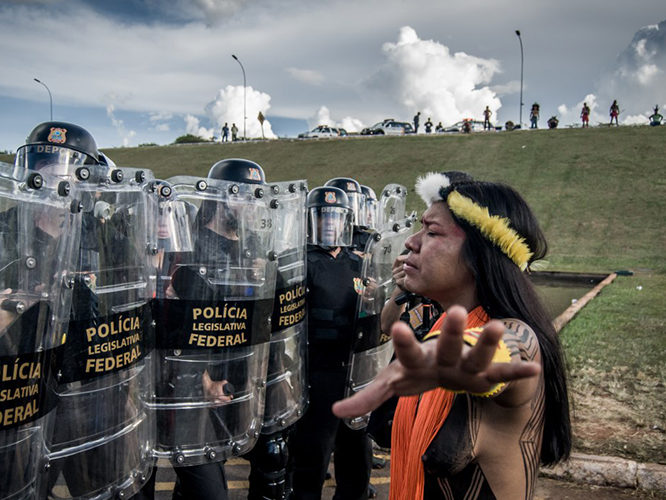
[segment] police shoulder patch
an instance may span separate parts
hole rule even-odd
[[[363,294],[365,287],[363,283],[363,280],[359,277],[354,277],[353,279],[355,292],[360,295]]]

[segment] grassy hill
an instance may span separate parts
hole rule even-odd
[[[408,208],[421,212],[424,207],[412,190],[416,176],[430,171],[465,170],[480,179],[506,182],[522,193],[534,209],[546,233],[550,246],[548,270],[600,272],[628,269],[635,273],[630,277],[620,277],[574,319],[561,333],[570,365],[576,429],[576,448],[580,450],[666,463],[666,398],[662,397],[666,380],[666,297],[666,234],[664,221],[666,209],[666,127],[623,127],[478,133],[465,135],[351,138],[332,140],[284,140],[263,142],[187,145],[104,150],[119,165],[149,168],[161,179],[178,174],[204,176],[215,161],[232,157],[250,158],[263,166],[270,181],[306,178],[312,188],[335,176],[351,176],[379,191],[385,184],[397,182],[409,187]]]
[[[524,195],[535,211],[551,244],[550,261],[557,269],[589,271],[610,271],[621,268],[646,269],[664,272],[666,267],[662,254],[666,247],[666,234],[663,222],[666,205],[666,180],[663,175],[666,158],[666,127],[622,127],[610,129],[604,128],[549,130],[462,135],[355,138],[336,140],[295,140],[226,144],[202,144],[105,150],[118,165],[147,167],[163,178],[178,174],[205,176],[210,166],[219,159],[233,157],[250,158],[263,166],[270,181],[307,178],[311,188],[335,176],[350,176],[378,190],[391,181],[403,184],[413,192],[415,176],[429,171],[466,170],[478,178],[509,183]],[[421,211],[424,207],[416,196],[408,196],[409,208]]]

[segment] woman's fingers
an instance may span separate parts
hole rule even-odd
[[[493,363],[486,369],[485,374],[486,379],[491,383],[508,382],[515,380],[536,376],[541,372],[541,367],[539,363],[533,362],[521,362],[519,363]]]
[[[442,329],[437,342],[436,360],[438,365],[443,367],[454,366],[459,363],[462,349],[462,336],[467,320],[467,312],[462,306],[453,306],[447,311],[447,315],[442,325]]]

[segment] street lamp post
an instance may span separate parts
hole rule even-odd
[[[523,50],[523,46],[520,29],[515,31],[515,32],[518,37],[520,43],[521,55],[521,69],[520,90],[520,94],[519,117],[519,123],[522,130],[522,117],[523,95],[523,65],[524,61]]]
[[[236,60],[239,64],[242,70],[244,86],[244,112],[243,133],[243,139],[245,142],[246,138],[246,83],[246,76],[244,68],[237,56],[232,54],[232,58]]]
[[[53,109],[52,96],[49,87],[43,82],[36,78],[34,78],[34,81],[44,86],[46,89],[49,95],[50,103],[50,121],[53,121]]]

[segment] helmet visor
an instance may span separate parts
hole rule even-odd
[[[157,229],[158,247],[163,249],[167,252],[187,252],[192,251],[193,245],[187,208],[185,202],[178,200],[167,200],[159,203],[158,212]]]
[[[15,161],[15,166],[38,171],[42,170],[54,175],[65,175],[72,172],[72,168],[84,165],[96,164],[95,159],[84,153],[65,147],[47,144],[34,144],[22,146],[18,149]]]
[[[346,192],[347,196],[351,204],[353,212],[352,217],[352,225],[361,225],[362,221],[363,204],[363,200],[364,196],[359,192]]]
[[[377,229],[377,219],[378,205],[377,200],[367,198],[365,202],[364,219],[364,223],[365,227],[373,229]]]
[[[352,242],[352,225],[351,221],[352,213],[348,208],[338,207],[318,207],[311,207],[308,211],[308,243],[323,246],[350,246]]]

